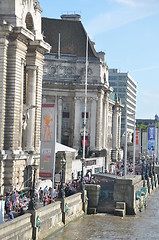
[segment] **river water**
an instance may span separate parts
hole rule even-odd
[[[147,208],[142,211],[135,216],[127,216],[123,218],[115,216],[103,214],[91,215],[87,215],[69,224],[60,231],[48,237],[47,240],[95,240],[107,239],[112,240],[124,239],[129,240],[127,239],[134,240],[155,240],[153,239],[159,240],[159,192],[157,189],[152,195],[148,197],[147,204]]]

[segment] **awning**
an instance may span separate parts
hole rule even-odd
[[[56,154],[58,152],[64,152],[62,151],[67,152],[76,152],[76,149],[74,149],[70,147],[64,145],[57,142],[56,143],[55,150]]]

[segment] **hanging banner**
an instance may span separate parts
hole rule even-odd
[[[139,159],[139,154],[141,150],[140,137],[140,130],[136,130],[135,134],[136,138],[135,152],[135,159],[139,160],[137,159]]]
[[[147,131],[142,131],[142,152],[145,153],[143,152],[147,153],[148,139],[148,135]]]
[[[136,137],[136,146],[140,145],[139,144],[139,137],[140,131],[138,130],[136,130],[136,135],[135,133]]]
[[[41,137],[41,145],[40,164],[40,169],[39,176],[42,177],[46,178],[50,178],[52,177],[53,167],[53,162],[55,147],[55,104],[43,104],[42,107],[42,118]]]
[[[148,131],[148,155],[151,156],[154,154],[155,150],[155,126],[149,126]]]

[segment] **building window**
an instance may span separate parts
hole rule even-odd
[[[62,117],[65,118],[69,118],[69,112],[63,112]]]
[[[82,118],[84,118],[84,112],[82,112]],[[88,112],[86,112],[86,118],[88,118]]]

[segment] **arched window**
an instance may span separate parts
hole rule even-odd
[[[34,26],[33,19],[31,13],[27,13],[25,21],[26,25],[26,28],[32,32],[34,32]]]

